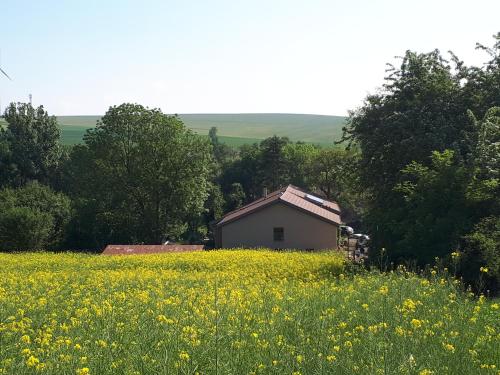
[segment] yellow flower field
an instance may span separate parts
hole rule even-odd
[[[382,275],[374,272],[352,275],[345,270],[343,257],[335,253],[310,253],[229,250],[221,251],[157,255],[111,257],[80,254],[31,253],[27,254],[0,254],[0,374],[268,374],[500,374],[500,313],[498,301],[470,296],[457,290],[457,284],[441,278],[438,273],[426,279],[402,270]]]

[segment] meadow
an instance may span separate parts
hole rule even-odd
[[[0,254],[0,374],[240,374],[499,374],[500,359],[499,302],[461,292],[458,281],[432,269],[423,277],[401,269],[383,274],[375,272],[352,273],[339,252],[311,253],[232,250],[206,252],[137,256],[105,256],[64,253]]]

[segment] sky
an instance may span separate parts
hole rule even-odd
[[[372,93],[382,84],[387,62],[398,63],[394,56],[401,56],[407,49],[425,53],[437,48],[444,52],[451,50],[468,64],[483,64],[488,56],[474,48],[477,41],[492,46],[492,35],[500,31],[500,0],[455,1],[441,0],[323,0],[214,0],[210,1],[124,0],[26,0],[20,1],[0,0],[0,34],[1,66],[12,78],[12,82],[0,76],[0,98],[3,106],[12,101],[27,102],[31,92],[34,106],[43,104],[51,115],[101,115],[112,105],[131,102],[162,109],[165,113],[302,113],[332,115],[343,115],[361,105],[367,94]]]

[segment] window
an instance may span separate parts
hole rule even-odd
[[[282,227],[276,227],[274,228],[273,229],[273,237],[274,241],[284,241],[284,228]]]

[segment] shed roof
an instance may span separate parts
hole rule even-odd
[[[308,193],[301,189],[292,185],[286,187],[275,191],[249,204],[227,214],[216,224],[223,225],[236,220],[268,205],[280,202],[296,208],[321,219],[338,225],[342,223],[340,216],[341,211],[339,205],[335,202],[325,200]]]
[[[142,254],[165,253],[188,252],[195,251],[199,251],[203,250],[204,246],[202,245],[182,245],[173,244],[169,245],[108,245],[101,254],[106,255],[125,255]]]

